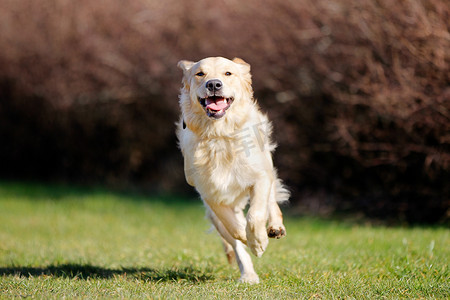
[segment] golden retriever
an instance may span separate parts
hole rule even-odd
[[[228,259],[230,263],[236,258],[241,273],[240,282],[258,283],[259,279],[254,270],[250,256],[246,251],[246,245],[257,258],[262,255],[268,244],[268,237],[279,238],[285,236],[286,232],[278,203],[288,200],[289,194],[278,177],[272,162],[272,152],[276,147],[270,138],[272,127],[266,115],[261,113],[259,107],[254,98],[251,84],[250,65],[238,58],[231,60],[221,57],[209,57],[196,62],[182,60],[177,64],[183,71],[182,89],[179,99],[182,114],[177,127],[177,134],[184,161],[185,176],[188,183],[198,191],[207,209],[207,215],[221,236]],[[246,216],[243,212],[248,203],[249,207]]]

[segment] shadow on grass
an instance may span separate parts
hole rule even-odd
[[[88,279],[88,278],[99,279],[106,279],[113,278],[117,276],[125,276],[145,281],[159,282],[180,281],[186,281],[194,283],[203,282],[213,279],[213,276],[199,270],[189,267],[175,268],[163,270],[159,270],[148,268],[132,268],[110,269],[89,265],[69,264],[64,265],[41,267],[0,267],[0,276],[13,276],[28,277],[49,276],[69,278]]]

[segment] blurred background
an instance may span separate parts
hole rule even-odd
[[[0,179],[5,180],[24,180],[110,186],[159,193],[196,195],[184,180],[182,157],[177,147],[174,123],[179,116],[178,96],[181,85],[181,71],[175,66],[180,59],[197,60],[209,56],[239,57],[251,64],[256,98],[274,123],[274,138],[279,145],[274,158],[280,176],[292,191],[290,211],[294,214],[310,214],[326,216],[335,213],[348,212],[375,219],[394,220],[406,223],[440,223],[449,221],[450,207],[450,9],[448,0],[372,1],[327,0],[219,1],[195,0],[176,1],[136,0],[123,1],[115,0],[0,0]]]

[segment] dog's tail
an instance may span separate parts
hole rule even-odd
[[[280,204],[288,202],[290,197],[290,192],[287,188],[283,183],[281,179],[278,178],[276,170],[275,171],[275,179],[276,177],[275,186],[275,196],[276,202]]]

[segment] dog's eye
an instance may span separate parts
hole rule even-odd
[[[204,73],[200,71],[201,72],[199,72],[194,75],[201,77],[203,77],[205,74]]]
[[[226,72],[225,75],[227,76],[231,76],[233,74],[230,72]]]

